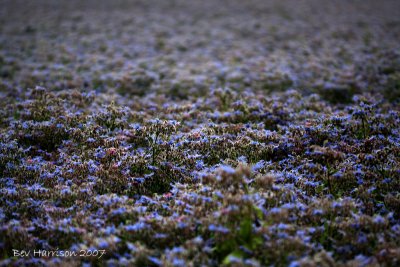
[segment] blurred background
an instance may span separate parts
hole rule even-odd
[[[53,90],[73,88],[88,88],[103,92],[141,96],[151,93],[161,93],[176,98],[202,95],[211,88],[227,87],[240,91],[244,89],[260,90],[266,93],[294,88],[306,94],[318,93],[331,102],[349,101],[354,94],[362,91],[381,92],[389,99],[396,99],[399,94],[399,76],[400,1],[321,1],[311,0],[259,1],[105,1],[42,1],[1,1],[0,18],[0,88],[3,94],[32,87],[39,84]]]

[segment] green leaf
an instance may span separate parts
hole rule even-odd
[[[255,205],[253,205],[253,208],[257,218],[260,219],[264,218],[263,217],[263,213],[261,209]]]
[[[244,256],[242,251],[236,250],[232,252],[224,258],[223,263],[224,265],[228,265],[228,264],[232,263],[233,259],[238,258],[236,259],[240,259],[242,260]]]
[[[241,223],[241,224],[239,232],[239,238],[245,241],[250,241],[252,236],[252,224],[251,219],[247,218]]]
[[[253,238],[251,242],[251,245],[252,249],[256,249],[258,246],[262,245],[263,241],[263,238],[260,236],[257,236],[253,237]]]

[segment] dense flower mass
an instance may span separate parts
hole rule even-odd
[[[348,266],[400,266],[400,19],[399,1],[322,1],[316,0],[178,1],[40,1],[2,1],[0,15],[0,266]],[[73,255],[84,250],[86,255]]]

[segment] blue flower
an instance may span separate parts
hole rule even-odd
[[[159,259],[155,257],[149,256],[148,257],[149,261],[153,263],[154,264],[159,266],[162,265],[162,261]]]
[[[65,188],[61,190],[61,194],[64,195],[68,195],[72,193],[70,189],[69,188]]]
[[[185,249],[184,248],[179,246],[180,247],[173,247],[171,251],[171,252],[176,253],[181,253],[185,252]]]
[[[135,124],[131,124],[130,127],[137,131],[141,129],[142,128],[140,124],[138,123],[133,123]]]
[[[358,255],[355,257],[355,261],[356,259],[360,264],[360,266],[367,266],[371,263],[371,259],[369,257],[362,255]]]
[[[359,233],[358,237],[357,238],[357,243],[362,244],[367,243],[368,241],[366,234],[362,233]]]
[[[115,234],[116,233],[116,229],[114,225],[110,225],[112,226],[108,226],[104,229],[104,233],[107,235]]]
[[[202,167],[203,169],[205,165],[203,161],[204,160],[196,160],[196,163],[195,168],[198,170],[202,169]]]
[[[155,239],[163,239],[168,237],[168,235],[163,233],[156,233],[154,236]]]
[[[272,208],[271,208],[269,212],[272,214],[279,214],[281,211],[281,209],[276,207]]]
[[[220,168],[222,171],[230,174],[234,174],[235,173],[235,169],[228,165],[221,165]]]
[[[179,222],[177,225],[178,228],[181,229],[186,228],[188,225],[187,224],[183,222]]]
[[[277,226],[277,229],[281,230],[285,230],[289,228],[289,226],[288,225],[283,223],[279,223]]]
[[[102,238],[99,242],[98,240],[98,248],[103,249],[109,248],[108,247],[109,245],[107,241],[103,239]]]
[[[292,261],[289,265],[289,267],[299,267],[300,265],[298,261]]]
[[[186,266],[186,264],[184,260],[182,260],[184,259],[174,258],[172,262],[173,266],[177,266],[178,267],[182,266]]]
[[[384,224],[385,222],[385,220],[382,216],[378,215],[373,219],[373,222],[376,224]]]
[[[150,229],[150,225],[147,224],[143,222],[138,222],[138,223],[131,225],[126,225],[125,228],[127,231],[138,231],[148,229]]]
[[[261,169],[265,166],[265,161],[263,160],[258,161],[256,164],[255,163],[252,167],[252,169],[255,173],[256,172]]]
[[[126,213],[126,209],[125,207],[121,207],[117,209],[112,211],[111,214],[114,215],[120,215]]]
[[[316,208],[313,212],[313,215],[319,216],[324,214],[323,210],[317,209]]]
[[[247,160],[246,156],[242,156],[244,155],[240,156],[237,158],[237,161],[245,163],[247,163]]]
[[[94,155],[96,156],[94,157],[101,159],[105,157],[106,155],[106,151],[104,151],[104,149],[100,147],[99,146],[96,150]]]
[[[96,141],[97,140],[91,137],[90,136],[87,140],[88,143],[92,143]]]
[[[230,232],[231,231],[227,228],[222,226],[217,226],[213,224],[212,224],[210,225],[209,225],[208,229],[211,231],[216,232],[220,232],[225,234]]]

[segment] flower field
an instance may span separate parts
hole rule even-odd
[[[0,0],[0,266],[368,266],[400,266],[400,1],[251,0],[157,1],[153,0],[23,1]]]

